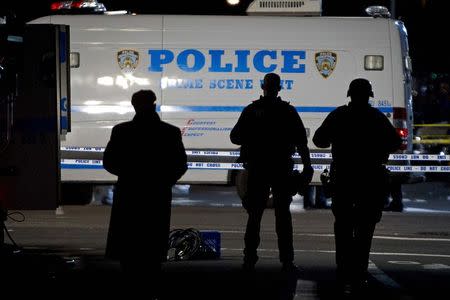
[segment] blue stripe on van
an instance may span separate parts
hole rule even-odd
[[[67,164],[61,163],[61,169],[103,169],[103,165],[96,165],[78,164]]]
[[[242,112],[245,106],[171,106],[163,105],[162,107],[158,107],[160,112]],[[326,112],[330,112],[337,107],[307,107],[299,106],[295,108],[299,112],[317,112],[321,113]]]
[[[173,106],[163,105],[159,107],[158,106],[159,111],[164,112],[242,112],[245,107],[246,106]]]
[[[169,106],[163,105],[162,108],[158,106],[158,111],[163,112],[241,112],[246,107],[242,106]],[[328,113],[336,109],[336,107],[316,106],[295,106],[297,112],[310,113]],[[394,108],[390,107],[377,107],[381,112],[386,113],[392,113]]]
[[[175,106],[163,105],[157,107],[157,111],[166,113],[175,112],[242,112],[245,106]],[[336,107],[318,106],[296,106],[296,111],[304,113],[328,113],[336,109]],[[377,107],[381,112],[386,113],[392,113],[394,108],[390,107]],[[83,106],[72,106],[72,112],[81,112]]]
[[[393,113],[393,107],[375,107],[378,108],[381,112],[386,113]]]

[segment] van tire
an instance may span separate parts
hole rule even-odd
[[[86,205],[91,203],[93,198],[93,185],[88,183],[61,183],[61,205]]]

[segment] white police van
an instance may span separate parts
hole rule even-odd
[[[139,89],[152,89],[156,94],[158,111],[162,119],[179,127],[182,132],[184,145],[189,152],[190,168],[180,182],[221,184],[234,183],[238,147],[230,142],[229,135],[243,108],[261,95],[260,81],[267,72],[279,73],[282,80],[280,96],[296,107],[307,129],[314,164],[319,164],[329,157],[320,150],[316,151],[311,139],[316,129],[333,109],[348,102],[346,95],[350,80],[359,77],[370,79],[376,97],[372,101],[393,123],[404,140],[406,150],[411,150],[412,114],[411,99],[411,71],[406,30],[402,22],[386,17],[316,17],[266,16],[199,16],[177,15],[60,15],[40,18],[31,23],[70,24],[71,67],[71,130],[62,143],[62,182],[100,184],[113,182],[116,178],[104,170],[101,163],[102,151],[109,139],[112,127],[118,123],[132,119],[134,112],[130,103],[131,95]],[[320,172],[316,172],[313,183],[319,183],[318,176]]]

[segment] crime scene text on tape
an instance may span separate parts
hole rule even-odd
[[[411,161],[450,161],[450,155],[426,154],[392,154],[389,156],[389,160],[398,161],[410,160]],[[204,156],[227,157],[239,157],[239,151],[219,151],[211,150],[186,150],[186,154],[190,156]],[[99,147],[61,147],[61,150],[65,151],[88,152],[104,152],[105,148]],[[324,153],[314,152],[309,154],[312,159],[332,159],[331,153]],[[300,158],[300,155],[294,155],[293,158]]]
[[[103,169],[103,165],[102,160],[73,159],[72,159],[61,159],[61,169]],[[241,163],[231,163],[209,162],[188,162],[188,169],[221,170],[240,170],[244,168]],[[450,166],[409,166],[387,165],[386,168],[392,172],[450,172]],[[313,164],[313,169],[317,171],[322,171],[330,168],[330,164]],[[303,170],[303,165],[301,164],[295,164],[294,169]]]

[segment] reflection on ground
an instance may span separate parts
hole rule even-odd
[[[402,186],[404,210],[406,212],[450,212],[450,182],[436,181],[434,182],[428,182],[412,184],[406,184]],[[234,186],[196,185],[176,185],[173,191],[173,206],[202,206],[225,207],[242,207],[241,203]],[[296,211],[303,210],[303,197],[297,194],[293,199],[291,210]],[[327,199],[328,207],[331,201]]]
[[[406,184],[402,186],[404,212],[410,212],[414,213],[421,212],[450,212],[450,182],[445,177],[438,180],[412,184]],[[237,193],[235,186],[215,185],[180,185],[173,186],[173,206],[196,206],[219,207],[242,207],[241,201]],[[112,205],[113,189],[110,185],[96,188],[94,196],[94,202],[99,204]],[[304,197],[297,195],[292,198],[291,211],[296,212],[304,211]],[[329,207],[331,203],[331,199],[326,199],[326,206]]]

